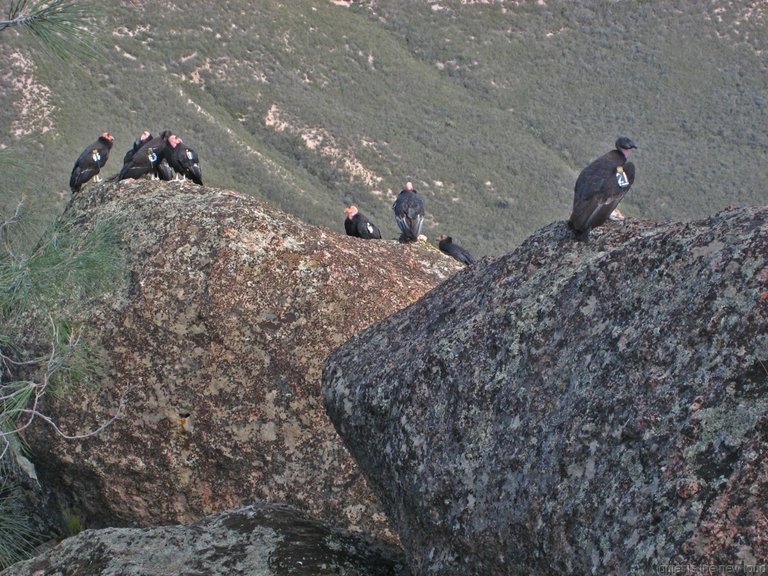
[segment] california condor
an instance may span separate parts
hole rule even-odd
[[[152,139],[152,135],[149,131],[145,130],[134,142],[132,148],[127,151],[125,155],[123,161],[123,165],[129,162],[135,153],[142,146],[147,142]]]
[[[76,161],[73,168],[70,179],[70,188],[72,193],[79,192],[83,185],[96,176],[96,182],[100,181],[99,173],[101,169],[107,162],[114,138],[109,132],[104,132],[99,136],[97,140],[83,151]]]
[[[467,265],[471,265],[475,264],[475,259],[467,250],[457,244],[453,243],[452,237],[445,235],[440,235],[437,239],[439,243],[438,247],[442,252]]]
[[[587,240],[590,229],[599,226],[605,222],[631,187],[635,178],[635,165],[627,161],[630,151],[637,148],[634,142],[626,136],[620,136],[615,143],[616,148],[591,163],[580,173],[575,184],[573,208],[568,224],[579,240]]]
[[[118,180],[123,180],[129,178],[135,179],[151,173],[154,178],[160,178],[159,166],[163,158],[167,157],[169,147],[168,142],[169,138],[173,134],[168,130],[164,130],[159,137],[152,138],[142,145],[133,155],[128,163],[124,164],[118,176]]]
[[[358,209],[355,205],[346,206],[344,211],[347,215],[344,222],[346,234],[350,236],[366,239],[381,239],[382,237],[378,228],[362,213]]]
[[[198,155],[195,151],[184,144],[182,139],[176,135],[172,135],[169,139],[168,160],[169,164],[177,173],[182,175],[182,179],[188,178],[198,185],[203,185],[201,172]]]
[[[423,223],[425,213],[424,204],[421,198],[413,187],[413,184],[410,181],[406,183],[405,189],[401,191],[392,206],[398,226],[401,231],[400,241],[405,242],[412,242],[418,240]]]

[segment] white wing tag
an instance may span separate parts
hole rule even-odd
[[[628,187],[630,183],[626,174],[624,171],[623,167],[619,166],[617,169],[615,176],[616,176],[617,183],[620,188],[624,188]]]

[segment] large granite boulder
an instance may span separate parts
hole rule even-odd
[[[416,574],[630,574],[673,573],[688,566],[737,565],[748,571],[768,563],[768,223],[768,208],[729,209],[703,222],[655,225],[647,222],[611,223],[594,231],[588,244],[575,242],[562,221],[542,229],[511,254],[460,272],[411,306],[352,338],[329,357],[322,380],[329,415],[382,500]]]
[[[96,429],[115,413],[124,394],[127,403],[121,417],[99,434],[69,441],[41,422],[27,434],[40,480],[67,497],[71,513],[82,527],[149,525],[184,522],[260,500],[288,503],[336,525],[396,539],[384,514],[326,415],[320,389],[321,368],[329,352],[359,330],[413,302],[462,266],[427,245],[402,245],[392,241],[365,241],[313,226],[237,192],[174,182],[128,181],[89,187],[74,197],[65,214],[83,234],[106,221],[119,228],[126,277],[79,319],[83,343],[102,355],[103,378],[89,385],[59,396],[46,395],[43,409],[68,436]]]
[[[191,524],[145,528],[108,528],[81,532],[33,559],[17,563],[0,573],[4,576],[228,576],[234,575],[261,576],[321,576],[325,575],[370,576],[406,576],[410,574],[401,551],[394,545],[328,526],[289,506],[261,503],[204,518]]]

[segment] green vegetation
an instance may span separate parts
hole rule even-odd
[[[38,541],[38,535],[30,527],[26,518],[19,514],[17,507],[19,500],[19,491],[16,486],[3,482],[0,486],[0,569],[4,568],[29,556]]]
[[[206,183],[251,194],[311,222],[343,232],[343,204],[354,200],[379,226],[387,239],[398,236],[389,205],[408,178],[425,197],[429,238],[445,231],[477,255],[505,254],[536,229],[570,213],[573,183],[580,168],[612,147],[618,133],[628,133],[637,143],[638,180],[621,208],[632,217],[681,220],[704,217],[729,205],[764,204],[768,198],[765,187],[768,75],[761,55],[768,33],[761,11],[748,15],[746,6],[712,4],[683,6],[669,0],[654,2],[551,1],[518,3],[462,4],[459,0],[332,3],[306,0],[251,2],[232,0],[214,5],[201,1],[126,2],[101,6],[102,16],[91,22],[102,57],[79,66],[27,68],[27,76],[47,89],[51,129],[41,135],[29,115],[28,158],[46,164],[25,182],[48,215],[58,215],[69,193],[65,185],[75,157],[101,132],[108,129],[117,140],[106,174],[118,172],[122,155],[142,129],[177,131],[200,154]],[[24,92],[9,86],[0,97],[0,124],[7,135],[17,119]],[[12,63],[12,51],[0,46],[0,59]],[[367,169],[368,180],[355,167]]]
[[[67,536],[75,536],[83,530],[82,524],[76,510],[69,509],[62,506],[61,512],[65,522]]]
[[[15,409],[11,409],[11,398],[40,394],[48,384],[64,386],[81,381],[94,369],[96,354],[78,341],[83,327],[76,321],[79,310],[110,287],[121,272],[121,256],[118,249],[117,228],[109,223],[93,229],[85,236],[74,234],[71,223],[64,218],[51,225],[31,252],[24,252],[23,241],[15,241],[14,228],[23,228],[23,216],[20,205],[13,215],[0,223],[0,304],[0,359],[5,363],[6,373],[3,380],[5,408],[1,419],[13,419],[13,428],[19,427],[16,419],[23,414],[28,401],[20,400]],[[45,367],[40,382],[15,381],[7,376],[21,372],[26,374],[34,372],[29,366]],[[7,394],[10,388],[19,389],[16,395]]]

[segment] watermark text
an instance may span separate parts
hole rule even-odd
[[[670,564],[666,565],[662,565],[656,568],[657,574],[672,575],[723,575],[732,574],[736,575],[747,574],[764,574],[768,575],[768,564]]]

